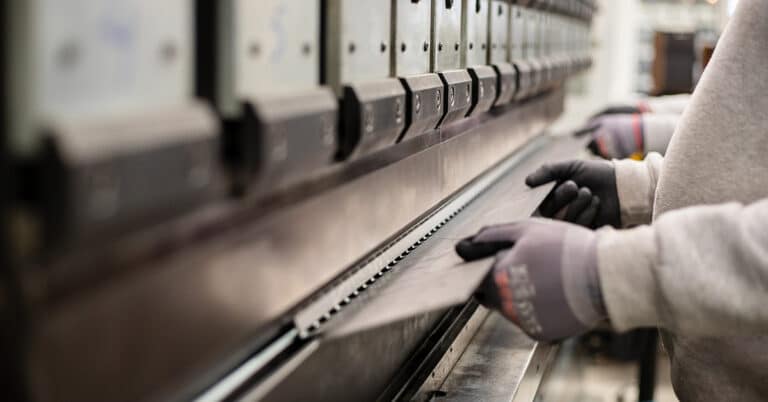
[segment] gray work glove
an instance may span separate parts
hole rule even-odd
[[[642,115],[638,114],[616,114],[599,117],[589,121],[588,126],[596,128],[591,132],[592,140],[587,146],[594,154],[605,159],[622,159],[627,158],[642,159],[645,152],[645,142],[646,144]]]
[[[495,265],[478,290],[478,299],[485,305],[500,312],[535,340],[554,341],[582,334],[593,328],[606,317],[597,273],[596,235],[591,231],[575,225],[545,219],[531,219],[520,222],[484,228],[477,235],[463,240],[456,245],[456,251],[466,262],[496,255]]]
[[[574,160],[540,167],[526,178],[526,184],[531,187],[535,187],[554,181],[558,184],[542,203],[539,208],[539,212],[542,216],[552,218],[556,217],[566,221],[590,228],[596,228],[609,225],[617,228],[621,228],[621,223],[618,194],[616,184],[615,168],[612,163],[605,161],[590,161]]]

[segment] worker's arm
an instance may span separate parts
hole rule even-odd
[[[604,231],[597,233],[598,269],[603,296],[609,317],[617,330],[624,330],[644,326],[658,326],[689,335],[710,336],[765,333],[768,327],[768,199],[746,206],[734,203],[711,206],[697,206],[670,212],[657,219],[652,226],[644,226],[624,231]]]
[[[531,220],[486,228],[457,244],[457,251],[466,261],[497,255],[493,270],[480,289],[481,301],[499,311],[536,340],[555,340],[582,334],[606,317],[619,332],[640,327],[661,327],[690,336],[713,337],[735,335],[764,334],[768,329],[768,232],[768,198],[752,205],[727,204],[686,208],[665,214],[652,225],[625,230],[604,229],[596,233],[571,224],[549,220]]]
[[[619,104],[609,106],[594,115],[593,118],[603,116],[617,114],[659,113],[664,114],[675,114],[679,115],[683,113],[691,97],[691,94],[679,94],[677,95],[669,95],[653,97],[644,97]]]
[[[679,94],[675,95],[669,95],[653,97],[648,97],[641,99],[638,103],[640,108],[647,113],[662,114],[672,114],[681,115],[687,106],[691,98],[691,94]]]

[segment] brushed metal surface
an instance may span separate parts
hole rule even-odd
[[[468,71],[472,79],[472,102],[473,106],[468,115],[469,116],[475,116],[488,111],[494,104],[498,95],[497,91],[500,78],[493,67],[488,65],[469,67]]]
[[[46,246],[58,251],[135,230],[148,222],[167,220],[201,205],[223,197],[222,174],[218,160],[220,128],[212,111],[201,101],[187,104],[113,117],[102,117],[87,119],[60,118],[51,122],[47,130],[45,159],[41,171],[39,188],[42,205]],[[160,174],[147,175],[151,172],[164,172]]]
[[[391,76],[396,77],[401,77],[426,73],[430,71],[431,39],[431,1],[423,0],[415,2],[411,0],[392,0],[392,10],[393,19],[392,23],[393,49],[391,53]]]
[[[445,109],[443,104],[445,95],[443,83],[438,74],[422,74],[401,78],[400,80],[406,91],[406,128],[402,135],[401,141],[419,135],[436,128],[445,113]]]
[[[389,77],[390,73],[391,29],[391,2],[379,0],[329,0],[324,3],[327,22],[326,28],[326,81],[341,97],[343,84],[357,83]]]
[[[75,2],[63,2],[52,0],[30,0],[26,1],[8,1],[8,17],[3,26],[8,28],[8,92],[2,95],[9,97],[8,130],[9,147],[17,156],[30,157],[39,153],[44,126],[52,119],[86,119],[140,112],[186,104],[192,101],[191,97],[194,69],[193,2],[189,0],[171,0],[160,2],[145,0],[117,4],[107,0],[82,0]]]
[[[446,125],[464,118],[473,106],[472,91],[472,79],[468,71],[464,69],[458,70],[451,70],[440,72],[439,75],[444,84],[445,102],[445,114],[440,124],[442,126]]]
[[[498,86],[497,88],[498,96],[493,106],[500,106],[511,102],[517,90],[517,79],[518,81],[517,71],[512,64],[504,62],[492,65],[498,77]]]
[[[451,194],[537,134],[550,119],[546,104],[556,98],[542,97],[520,106],[495,109],[483,120],[469,119],[459,134],[451,127],[437,133],[445,141],[369,174],[346,181],[322,193],[293,202],[265,216],[248,208],[225,205],[206,213],[223,222],[204,226],[204,231],[185,221],[165,229],[169,239],[148,248],[149,255],[134,266],[124,261],[123,251],[105,256],[99,270],[116,272],[75,292],[59,292],[82,267],[59,266],[25,270],[23,279],[31,319],[26,353],[30,386],[38,400],[125,401],[161,396],[178,385],[192,385],[203,376],[214,375],[228,356],[235,360],[251,344],[268,335],[267,326],[281,323],[281,317],[357,262]],[[78,362],[78,370],[72,370],[72,362]]]
[[[510,10],[510,26],[508,31],[509,37],[508,41],[510,46],[509,61],[514,62],[523,59],[524,55],[525,39],[525,34],[526,30],[525,25],[525,19],[523,16],[524,11],[520,5],[511,5]]]
[[[431,0],[432,4],[431,67],[431,72],[439,72],[447,70],[457,69],[461,67],[461,49],[462,45],[461,40],[462,6],[460,0]]]
[[[451,344],[447,351],[433,369],[426,381],[419,388],[411,400],[429,400],[434,394],[434,390],[439,390],[441,386],[450,374],[458,361],[486,320],[491,313],[488,309],[479,305],[477,309]]]
[[[510,6],[507,1],[497,0],[492,0],[489,18],[490,42],[488,56],[488,63],[492,64],[501,63],[509,61],[509,40]]]
[[[382,150],[395,144],[400,137],[406,125],[406,92],[401,82],[393,78],[345,85],[341,110],[342,128],[339,133],[339,151],[336,157],[340,160],[355,158]]]
[[[537,343],[529,338],[521,331],[499,314],[491,314],[486,320],[439,390],[440,394],[432,400],[441,401],[533,402],[535,398],[544,373],[555,357],[557,345]]]
[[[219,76],[217,80],[219,108],[228,115],[237,114],[241,100],[262,96],[282,95],[315,89],[319,84],[320,45],[319,40],[320,0],[313,0],[301,2],[276,0],[222,0],[217,2],[219,20],[217,26],[220,39],[217,43],[218,49]]]
[[[317,172],[333,163],[338,147],[337,139],[338,103],[332,91],[326,88],[315,88],[303,92],[286,95],[274,95],[251,98],[244,104],[245,114],[238,131],[228,133],[230,139],[228,155],[236,155],[233,170],[237,170],[237,180],[243,183],[236,183],[251,192],[266,193],[290,186],[312,177]]]
[[[396,267],[397,272],[383,279],[387,283],[371,294],[363,308],[358,309],[339,325],[325,335],[330,338],[343,337],[378,328],[413,317],[464,304],[471,297],[491,268],[493,261],[489,259],[465,263],[458,258],[453,258],[452,243],[447,253],[442,254],[446,259],[417,264],[406,264],[402,267]],[[448,259],[460,260],[453,263],[446,263]]]
[[[462,30],[461,67],[468,67],[478,66],[487,64],[489,41],[489,6],[490,4],[488,0],[462,0]]]

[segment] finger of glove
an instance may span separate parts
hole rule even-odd
[[[563,220],[575,223],[577,220],[585,211],[590,205],[592,201],[592,194],[588,187],[581,187],[578,191],[576,198],[567,206],[567,211]]]
[[[476,293],[481,299],[485,306],[495,309],[502,313],[505,317],[514,323],[518,325],[518,316],[514,302],[513,288],[509,274],[505,264],[511,259],[513,259],[514,249],[508,251],[499,253],[493,268],[484,279]]]
[[[530,187],[535,187],[554,181],[560,182],[570,179],[574,172],[574,166],[578,161],[567,161],[554,164],[548,164],[544,165],[526,177],[526,184]]]
[[[543,217],[552,217],[576,198],[579,190],[578,185],[574,182],[569,180],[557,186],[545,199],[539,207],[539,211]]]
[[[600,200],[598,196],[593,196],[589,205],[576,219],[574,223],[584,227],[593,228],[595,227],[595,220],[598,212],[600,208]]]
[[[592,138],[592,140],[588,143],[587,148],[587,149],[595,155],[605,158],[607,157],[603,154],[603,150],[601,149],[601,145],[596,138]]]
[[[482,259],[490,257],[498,253],[499,251],[510,248],[514,246],[514,242],[510,241],[475,242],[474,237],[470,237],[462,240],[456,244],[455,249],[456,252],[463,260],[468,262]]]
[[[599,112],[592,117],[593,119],[602,116],[617,114],[628,114],[641,113],[641,110],[639,108],[632,106],[619,106],[615,107],[609,107]]]
[[[600,128],[601,124],[598,122],[589,122],[587,125],[573,132],[573,136],[578,138],[594,132]]]
[[[507,224],[496,225],[483,228],[475,235],[464,239],[455,245],[455,249],[458,255],[466,261],[472,261],[489,257],[494,255],[503,250],[513,247],[518,238],[524,233],[526,225],[524,222],[516,222]]]

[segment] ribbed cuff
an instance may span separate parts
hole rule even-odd
[[[650,223],[652,217],[652,213],[655,191],[655,178],[651,176],[645,162],[626,160],[613,160],[616,174],[616,183],[620,209],[621,222],[624,227],[628,227]]]
[[[613,230],[598,230],[597,249],[599,280],[607,313],[613,327],[618,331],[626,331],[634,328],[658,325],[658,316],[655,302],[656,286],[657,286],[653,272],[653,265],[656,258],[656,249],[653,229],[649,226],[644,226],[633,229],[617,231]]]

